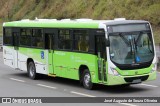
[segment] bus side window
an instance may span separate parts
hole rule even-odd
[[[3,34],[4,32],[3,37],[4,37],[3,40],[4,45],[12,45],[13,44],[12,39],[12,29],[10,28],[4,28]]]
[[[44,46],[43,36],[42,29],[33,29],[32,42],[32,46],[39,48],[43,48]]]
[[[78,42],[78,50],[80,51],[84,51],[88,52],[88,43],[85,37],[85,35],[81,35],[83,36],[80,36],[80,38]]]
[[[21,29],[20,32],[20,45],[23,46],[31,46],[31,40],[32,30],[27,28],[23,28],[25,29]]]
[[[71,49],[71,40],[72,42],[70,34],[70,30],[66,30],[62,29],[64,30],[59,30],[58,39],[58,48],[61,49],[67,50],[65,49]]]
[[[88,52],[89,48],[89,35],[87,31],[88,30],[75,30],[73,31],[74,39],[74,50],[82,51],[87,52]]]

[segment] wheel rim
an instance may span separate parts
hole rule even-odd
[[[90,76],[87,72],[84,77],[84,82],[86,86],[89,86],[90,82]]]
[[[33,65],[30,65],[30,71],[29,69],[30,75],[32,78],[34,75],[34,69]]]

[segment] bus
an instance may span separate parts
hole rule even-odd
[[[3,54],[4,64],[9,66],[15,69],[26,71],[31,79],[37,79],[41,74],[47,75],[53,77],[59,77],[71,79],[75,80],[79,80],[82,85],[87,89],[92,89],[96,83],[96,85],[100,84],[109,86],[116,85],[128,86],[132,84],[137,84],[145,81],[156,80],[156,55],[154,42],[152,29],[150,24],[148,21],[140,20],[128,20],[121,18],[118,19],[110,20],[77,19],[72,20],[70,19],[64,19],[60,20],[54,19],[39,19],[31,20],[27,19],[18,21],[7,22],[3,23]]]

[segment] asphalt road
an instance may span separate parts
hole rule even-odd
[[[96,90],[87,90],[80,86],[79,82],[77,81],[66,79],[60,78],[56,78],[44,76],[42,79],[37,80],[33,80],[29,79],[26,73],[27,72],[19,71],[15,70],[3,64],[3,61],[2,52],[0,52],[0,97],[160,97],[160,74],[158,71],[157,74],[157,79],[153,81],[147,82],[140,84],[131,85],[130,87],[125,87],[127,88],[116,86],[112,87],[104,86],[100,85]],[[141,103],[143,104],[135,103],[114,103],[109,105],[114,106],[118,106],[116,105],[123,106],[131,106],[150,105],[147,103]],[[89,105],[96,106],[99,104],[88,103],[87,104],[82,104],[84,105],[88,106]],[[74,106],[76,105],[72,103],[68,106]],[[100,104],[105,106],[108,105],[104,103]],[[153,104],[158,106],[158,102]],[[69,105],[67,104],[57,104],[60,105]],[[78,106],[79,105],[83,105],[81,104],[75,104]]]

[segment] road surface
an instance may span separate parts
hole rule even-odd
[[[141,84],[132,85],[129,87],[123,88],[125,87],[113,87],[101,86],[99,87],[95,90],[87,90],[80,86],[79,82],[77,81],[67,79],[59,78],[54,78],[45,76],[41,79],[37,80],[33,80],[29,79],[26,73],[27,72],[19,71],[15,70],[3,64],[3,61],[2,52],[0,52],[0,96],[3,97],[159,97],[160,95],[160,74],[158,71],[157,74],[157,79],[153,81],[149,82],[145,82]],[[118,106],[116,105],[123,106],[137,106],[141,105],[144,106],[148,104],[144,103],[140,104],[138,103],[114,103],[109,105],[114,106]],[[99,104],[95,103],[96,104],[87,103],[82,105],[88,106],[96,106]],[[75,106],[75,103],[70,103],[72,104],[68,104],[68,106]],[[107,104],[104,103],[100,105],[106,106]],[[151,105],[160,105],[157,103],[155,103]],[[76,104],[77,106],[81,106],[82,104]],[[57,104],[60,105],[65,105],[67,106],[67,104]]]

